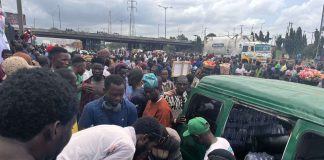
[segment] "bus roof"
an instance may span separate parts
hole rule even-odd
[[[273,110],[286,115],[303,119],[311,121],[319,124],[324,126],[324,89],[317,87],[301,84],[283,81],[282,81],[241,76],[235,76],[218,75],[214,76],[210,76],[204,77],[196,88],[199,90],[203,89],[209,92],[214,92],[225,95],[230,97],[235,98],[240,101],[248,102],[257,106],[263,107],[267,110]]]

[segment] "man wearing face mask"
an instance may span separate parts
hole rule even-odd
[[[117,125],[123,127],[130,126],[136,121],[137,117],[137,111],[135,105],[127,99],[123,97],[125,89],[125,85],[123,80],[121,76],[117,75],[110,75],[105,79],[104,86],[104,92],[105,92],[104,96],[91,102],[86,105],[80,118],[79,125],[79,130],[83,129],[98,125],[104,124]]]

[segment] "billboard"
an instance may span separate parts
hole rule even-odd
[[[18,14],[16,13],[5,12],[6,21],[12,25],[18,25]],[[26,19],[24,14],[23,17],[23,25],[26,25]]]

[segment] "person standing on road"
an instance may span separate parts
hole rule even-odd
[[[134,104],[130,102],[127,98],[124,98],[125,86],[124,82],[122,77],[118,75],[110,75],[105,79],[104,90],[105,93],[103,97],[90,102],[85,107],[79,121],[79,130],[83,129],[98,125],[104,124],[117,125],[123,127],[129,126],[133,124],[136,120],[138,116],[136,108]]]
[[[167,92],[164,93],[164,96],[168,103],[171,108],[173,120],[174,125],[176,125],[180,123],[184,123],[186,121],[185,117],[179,115],[181,114],[184,107],[184,105],[187,100],[187,94],[186,90],[188,89],[188,78],[185,76],[181,76],[177,78],[176,83],[176,88]]]
[[[63,68],[68,68],[71,60],[71,57],[67,50],[61,47],[55,47],[51,49],[49,53],[49,57],[52,70]]]
[[[104,85],[105,77],[103,76],[104,64],[104,59],[100,58],[93,58],[92,61],[92,71],[93,75],[90,78],[83,82],[82,87],[81,99],[80,104],[80,114],[82,114],[84,107],[86,104],[94,100],[103,96],[104,94]]]
[[[145,109],[143,115],[144,117],[147,116],[156,118],[163,126],[167,127],[171,127],[172,116],[171,109],[168,103],[164,97],[160,95],[160,92],[157,77],[152,73],[148,73],[150,74],[145,74],[143,78],[144,86],[144,90],[146,97],[149,101],[148,101]]]

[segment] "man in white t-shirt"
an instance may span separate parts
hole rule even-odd
[[[215,137],[211,131],[210,130],[210,126],[209,124],[204,118],[200,117],[196,117],[188,121],[188,130],[183,133],[184,138],[185,137],[188,136],[192,136],[194,140],[198,143],[206,146],[207,150],[204,157],[204,160],[208,160],[208,154],[214,150],[217,149],[224,149],[230,152],[234,155],[234,153],[228,141],[225,139],[221,137]]]
[[[78,132],[73,134],[69,142],[65,147],[62,152],[58,155],[57,160],[122,160],[132,160],[134,155],[150,150],[154,147],[163,142],[163,140],[167,138],[163,136],[163,128],[156,119],[148,117],[144,117],[137,120],[131,127],[127,127],[123,128],[119,126],[111,125],[101,125],[92,127]]]

